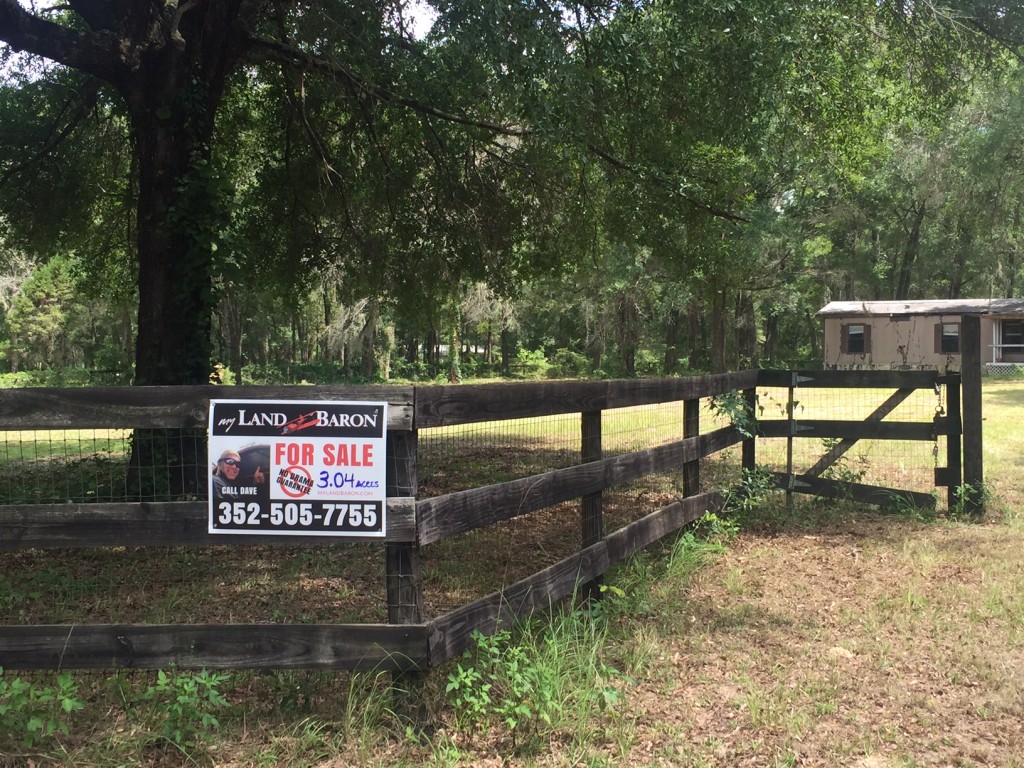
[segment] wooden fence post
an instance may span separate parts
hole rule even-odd
[[[683,438],[697,438],[700,433],[700,399],[689,399],[684,401],[683,432]],[[700,471],[700,459],[695,459],[683,464],[683,493],[685,497],[693,496],[699,494],[701,482]]]
[[[582,548],[588,547],[600,541],[604,537],[603,522],[602,491],[583,496],[581,502]],[[581,413],[581,464],[601,460],[603,456],[602,439],[602,410]],[[594,599],[600,596],[600,579],[583,584],[581,597],[585,599]]]
[[[980,315],[963,315],[961,322],[961,359],[963,430],[963,484],[961,491],[966,511],[973,515],[984,514],[983,440],[982,427],[982,367]]]
[[[793,504],[793,492],[795,481],[793,452],[794,446],[794,438],[796,427],[794,415],[795,411],[795,389],[799,381],[799,374],[795,371],[790,371],[786,408],[787,420],[786,467],[786,510],[792,510]]]
[[[424,613],[419,545],[415,542],[393,542],[385,544],[385,573],[388,624],[416,624],[422,622]],[[417,492],[417,431],[389,431],[387,442],[387,457],[386,492],[388,497],[398,496],[415,497]],[[396,691],[395,711],[419,728],[430,728],[429,717],[422,688],[426,675],[426,670],[396,673],[394,679]]]
[[[386,562],[388,622],[397,624],[420,623],[423,617],[422,586],[418,545],[414,542],[394,542],[386,544]],[[418,483],[417,472],[417,432],[413,430],[389,432],[388,437],[387,497],[415,497]]]

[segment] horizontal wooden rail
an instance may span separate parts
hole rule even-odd
[[[437,664],[460,654],[472,645],[471,634],[476,630],[486,635],[491,634],[502,624],[509,625],[535,611],[548,609],[564,598],[574,594],[581,585],[593,580],[609,569],[606,544],[602,541],[584,549],[504,590],[458,608],[428,623],[431,664]]]
[[[721,511],[725,503],[725,496],[716,492],[710,492],[679,500],[620,529],[605,538],[610,564],[615,565],[664,537],[701,518],[705,513]]]
[[[794,475],[791,488],[789,476],[785,473],[777,472],[772,474],[775,478],[776,486],[781,489],[789,489],[796,492],[829,498],[841,499],[884,507],[890,507],[902,504],[921,509],[935,509],[936,499],[932,494],[834,480],[804,475]]]
[[[572,413],[580,413],[633,406],[697,399],[753,387],[757,384],[758,370],[684,378],[581,382],[564,381],[416,387],[416,428],[422,428]]]
[[[795,371],[773,370],[760,370],[756,386],[785,388],[793,386],[812,388],[876,388],[919,389],[933,388],[938,383],[945,380],[937,371],[919,370],[807,370]]]
[[[279,543],[304,544],[354,542],[415,542],[415,500],[407,497],[394,497],[387,500],[387,530],[384,539],[352,536],[308,536],[208,534],[208,507],[206,502],[118,503],[0,506],[0,552],[37,548],[99,547],[116,546],[216,546],[230,544],[256,544]]]
[[[0,430],[40,430],[144,428],[184,428],[205,427],[209,421],[209,399],[268,400],[388,401],[388,429],[411,430],[413,426],[413,403],[414,391],[412,387],[264,386],[231,386],[198,385],[193,386],[141,387],[39,388],[11,389],[0,390]]]
[[[742,441],[744,437],[731,426],[713,432],[644,451],[626,454],[516,480],[422,500],[416,504],[420,541],[423,545],[589,494],[657,472],[681,469],[683,464],[711,455]]]
[[[787,437],[791,436],[801,438],[846,438],[856,440],[867,439],[884,440],[933,441],[937,432],[937,425],[933,422],[875,422],[828,420],[798,420],[791,422],[784,420],[764,420],[758,422],[758,436],[769,438]]]
[[[471,633],[476,630],[488,635],[503,624],[509,625],[537,610],[546,610],[559,601],[575,594],[581,586],[603,574],[613,565],[652,543],[676,531],[710,511],[721,509],[722,495],[712,493],[684,499],[652,513],[596,543],[505,589],[451,611],[429,623],[430,655],[432,664],[439,664],[460,654],[472,646]]]
[[[149,669],[198,669],[205,668],[403,670],[422,667],[429,659],[426,629],[423,625],[384,625],[374,624],[314,625],[256,624],[249,625],[214,624],[206,625],[76,625],[0,626],[0,667],[7,669],[103,669],[126,668]]]

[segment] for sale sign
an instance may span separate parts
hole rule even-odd
[[[209,423],[209,533],[384,537],[386,530],[386,402],[210,400]]]

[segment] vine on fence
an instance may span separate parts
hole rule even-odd
[[[710,401],[711,411],[717,415],[727,418],[740,434],[748,438],[755,437],[757,430],[757,418],[752,404],[744,393],[736,390],[713,396]]]

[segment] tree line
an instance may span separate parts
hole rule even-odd
[[[1022,11],[981,2],[917,3],[893,0],[559,2],[439,0],[412,4],[381,0],[172,2],[71,0],[48,4],[0,0],[0,362],[13,371],[85,368],[140,385],[296,379],[330,373],[364,380],[492,375],[647,375],[814,361],[820,356],[816,310],[830,299],[1009,297],[1021,288]]]

